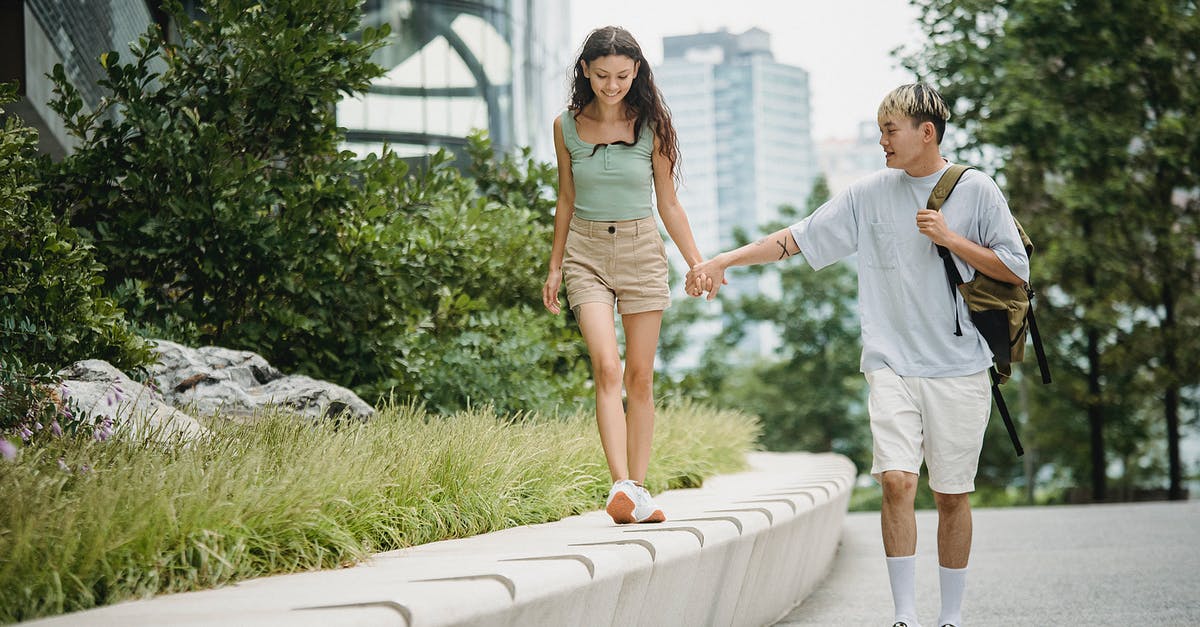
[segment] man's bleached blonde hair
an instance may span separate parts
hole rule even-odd
[[[879,107],[877,116],[881,124],[885,119],[912,118],[914,127],[926,122],[932,122],[937,132],[937,141],[939,145],[943,137],[946,122],[950,117],[949,108],[940,94],[933,88],[922,83],[915,83],[901,86],[893,90],[884,98]]]

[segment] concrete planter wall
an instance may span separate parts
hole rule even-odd
[[[671,519],[660,525],[614,525],[601,510],[547,524],[518,527],[475,537],[434,543],[376,555],[368,563],[347,569],[262,578],[215,590],[164,596],[33,622],[39,625],[367,625],[420,627],[445,625],[522,626],[620,625],[625,626],[769,625],[802,601],[828,573],[837,550],[856,470],[851,462],[840,455],[753,453],[751,472],[714,478],[701,489],[671,491],[656,498]]]

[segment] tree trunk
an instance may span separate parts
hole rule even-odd
[[[1088,394],[1087,408],[1091,439],[1092,495],[1093,502],[1104,502],[1107,498],[1105,448],[1103,431],[1104,423],[1104,414],[1101,399],[1100,368],[1099,333],[1094,329],[1089,329],[1087,334],[1088,376]]]
[[[1025,445],[1025,454],[1023,458],[1023,470],[1025,478],[1025,500],[1027,505],[1034,505],[1036,501],[1036,488],[1035,490],[1037,448],[1035,439],[1028,439]],[[1018,399],[1020,406],[1020,417],[1022,426],[1030,425],[1029,396],[1030,379],[1022,373],[1018,380]]]
[[[1173,290],[1170,285],[1165,285],[1162,294],[1164,313],[1162,324],[1164,358],[1164,364],[1168,370],[1166,378],[1167,386],[1164,396],[1164,411],[1167,429],[1167,444],[1169,460],[1169,488],[1168,492],[1170,500],[1183,500],[1181,459],[1180,457],[1179,410],[1181,391],[1177,381],[1179,365],[1174,339],[1175,325]]]

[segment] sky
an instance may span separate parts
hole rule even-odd
[[[775,60],[808,70],[812,94],[814,139],[854,139],[860,122],[873,122],[877,104],[893,87],[915,80],[889,53],[896,47],[918,45],[922,40],[917,10],[900,0],[571,0],[571,44],[576,51],[590,30],[605,25],[619,25],[630,31],[638,40],[651,65],[662,62],[662,37],[724,29],[737,34],[755,26],[770,33]]]

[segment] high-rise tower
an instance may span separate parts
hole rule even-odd
[[[679,136],[684,180],[678,195],[690,217],[701,252],[707,256],[734,246],[738,228],[751,240],[759,238],[762,226],[781,221],[779,208],[783,205],[803,206],[818,172],[810,122],[810,87],[806,70],[776,61],[770,49],[770,34],[756,27],[739,34],[722,31],[667,37],[663,39],[664,61],[656,70],[656,79],[672,112]],[[758,294],[779,296],[779,275],[769,270],[756,279],[738,274],[722,292],[729,297]],[[752,329],[742,347],[750,355],[766,355],[777,345],[774,335],[764,328]],[[696,330],[699,334],[712,333],[712,328]]]

